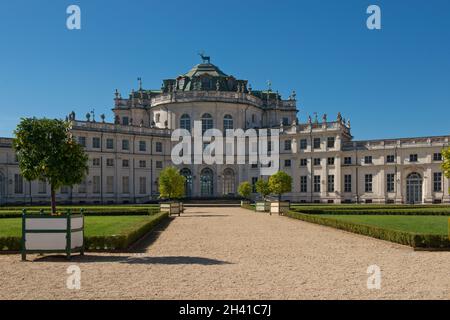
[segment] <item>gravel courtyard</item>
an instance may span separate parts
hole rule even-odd
[[[414,252],[411,248],[283,217],[261,214],[238,208],[189,208],[182,217],[175,218],[161,226],[132,253],[122,254],[109,254],[89,253],[84,257],[75,257],[69,262],[62,257],[41,257],[34,255],[28,258],[34,262],[20,262],[20,255],[0,255],[0,299],[7,299],[233,299],[446,299],[450,299],[450,252]],[[81,267],[81,290],[70,290],[66,288],[67,267],[73,264]],[[367,268],[371,265],[379,265],[382,273],[381,290],[368,290],[366,285],[368,277]]]

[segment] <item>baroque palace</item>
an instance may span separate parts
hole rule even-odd
[[[158,175],[163,168],[172,164],[171,151],[176,142],[171,142],[171,134],[174,129],[181,128],[191,130],[194,121],[201,121],[203,130],[214,128],[222,130],[237,128],[280,128],[279,159],[279,168],[293,177],[292,192],[284,196],[291,201],[306,203],[342,203],[346,202],[371,203],[450,203],[449,191],[449,179],[444,177],[441,167],[441,150],[449,145],[449,136],[363,141],[354,141],[351,134],[350,121],[345,121],[340,114],[330,122],[325,114],[321,119],[309,119],[304,123],[298,123],[295,91],[286,101],[269,87],[266,91],[253,90],[246,80],[240,80],[226,74],[210,62],[208,57],[202,56],[203,62],[175,79],[164,80],[160,90],[144,90],[139,78],[139,88],[123,98],[116,89],[114,103],[114,123],[107,123],[103,114],[98,122],[89,112],[82,121],[73,112],[66,118],[73,123],[73,135],[89,155],[89,173],[84,182],[71,188],[62,187],[57,196],[59,202],[76,203],[142,203],[158,200]],[[259,165],[194,164],[179,166],[180,171],[186,178],[187,198],[216,198],[237,196],[237,187],[243,180],[255,183],[260,176]],[[0,204],[21,203],[38,203],[49,200],[50,187],[44,182],[38,181],[28,182],[21,177],[11,138],[0,138]]]

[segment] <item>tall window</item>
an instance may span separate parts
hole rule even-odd
[[[224,132],[226,130],[232,130],[234,127],[233,123],[233,119],[231,115],[225,115],[223,121]]]
[[[114,193],[114,176],[107,176],[106,179],[106,193]]]
[[[191,125],[190,116],[186,114],[183,114],[180,119],[180,128],[183,129],[184,129],[190,132],[191,130]]]
[[[442,154],[440,153],[434,153],[433,157],[433,161],[442,161]]]
[[[303,150],[307,149],[307,140],[305,139],[301,139],[300,142],[300,149]]]
[[[316,149],[320,149],[321,145],[321,139],[319,138],[314,138],[313,143],[313,148]]]
[[[315,175],[314,178],[313,182],[314,192],[317,193],[321,191],[321,181],[320,183],[321,176],[319,175]]]
[[[373,175],[371,174],[366,174],[365,177],[365,192],[372,192],[373,190]]]
[[[301,176],[300,179],[300,192],[303,193],[307,193],[307,176]]]
[[[335,158],[333,157],[328,157],[327,160],[327,164],[330,165],[334,165],[335,163]]]
[[[130,190],[130,181],[129,176],[123,176],[122,179],[122,193],[127,194],[129,194]]]
[[[289,151],[291,150],[292,142],[291,140],[285,140],[284,143],[284,150]]]
[[[14,192],[17,194],[22,194],[23,192],[23,177],[19,174],[15,174],[14,177]]]
[[[442,172],[436,172],[434,173],[433,174],[433,188],[434,192],[441,192],[442,190]]]
[[[211,115],[207,113],[203,115],[201,119],[202,125],[202,133],[204,133],[208,130],[213,128],[213,120]]]
[[[106,142],[106,148],[109,149],[114,149],[114,140],[112,139],[107,139]]]
[[[100,193],[101,191],[101,187],[100,176],[93,176],[93,193],[96,194]]]
[[[344,174],[344,192],[348,192],[346,193],[352,192],[352,176],[350,174],[346,174],[345,176]]]
[[[163,147],[162,142],[156,142],[155,146],[156,152],[161,153],[163,151]]]
[[[329,192],[333,192],[335,191],[335,187],[334,184],[335,178],[334,180],[335,176],[333,175],[328,175],[327,187],[327,191]]]
[[[140,177],[139,180],[139,193],[142,194],[146,194],[146,177]]]
[[[146,150],[146,142],[144,141],[139,141],[139,151],[141,152],[145,152]]]
[[[98,137],[93,137],[92,140],[92,147],[95,148],[100,148],[100,138]]]
[[[85,178],[78,186],[78,193],[83,193],[83,194],[87,192],[87,183]],[[45,193],[44,191],[43,193]]]
[[[389,192],[394,192],[395,190],[395,174],[391,173],[388,173],[386,177],[386,183],[387,183],[386,187],[386,191]]]
[[[386,160],[387,163],[394,163],[395,161],[395,155],[387,155]]]
[[[418,160],[418,155],[416,154],[410,154],[410,162],[417,162]]]
[[[101,165],[100,158],[93,158],[92,160],[94,168],[95,167],[99,167]]]
[[[344,157],[344,165],[351,165],[352,163],[352,158],[350,157]]]
[[[78,136],[78,140],[79,144],[83,147],[86,147],[86,137],[80,136],[79,138]]]
[[[125,125],[129,125],[129,117],[123,117],[122,120],[122,124]]]
[[[327,140],[327,148],[334,148],[335,146],[335,137],[328,137]]]
[[[38,193],[41,194],[46,194],[47,192],[47,185],[46,181],[38,181]]]
[[[122,140],[122,150],[129,150],[129,140]]]
[[[307,159],[303,159],[305,158],[301,159],[300,160],[300,167],[306,167],[307,165]]]
[[[373,159],[372,156],[365,156],[364,159],[364,163],[367,164],[372,164]]]

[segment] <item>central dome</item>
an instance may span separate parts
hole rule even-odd
[[[212,64],[208,63],[203,63],[195,66],[188,72],[182,76],[191,78],[194,77],[198,77],[207,74],[213,77],[228,77],[228,75],[223,72],[216,66]]]

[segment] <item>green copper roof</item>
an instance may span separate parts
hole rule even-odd
[[[228,75],[223,72],[216,66],[212,64],[199,64],[195,66],[189,71],[189,72],[183,75],[184,76],[192,78],[193,77],[197,77],[202,75],[207,74],[213,77],[228,77]]]

